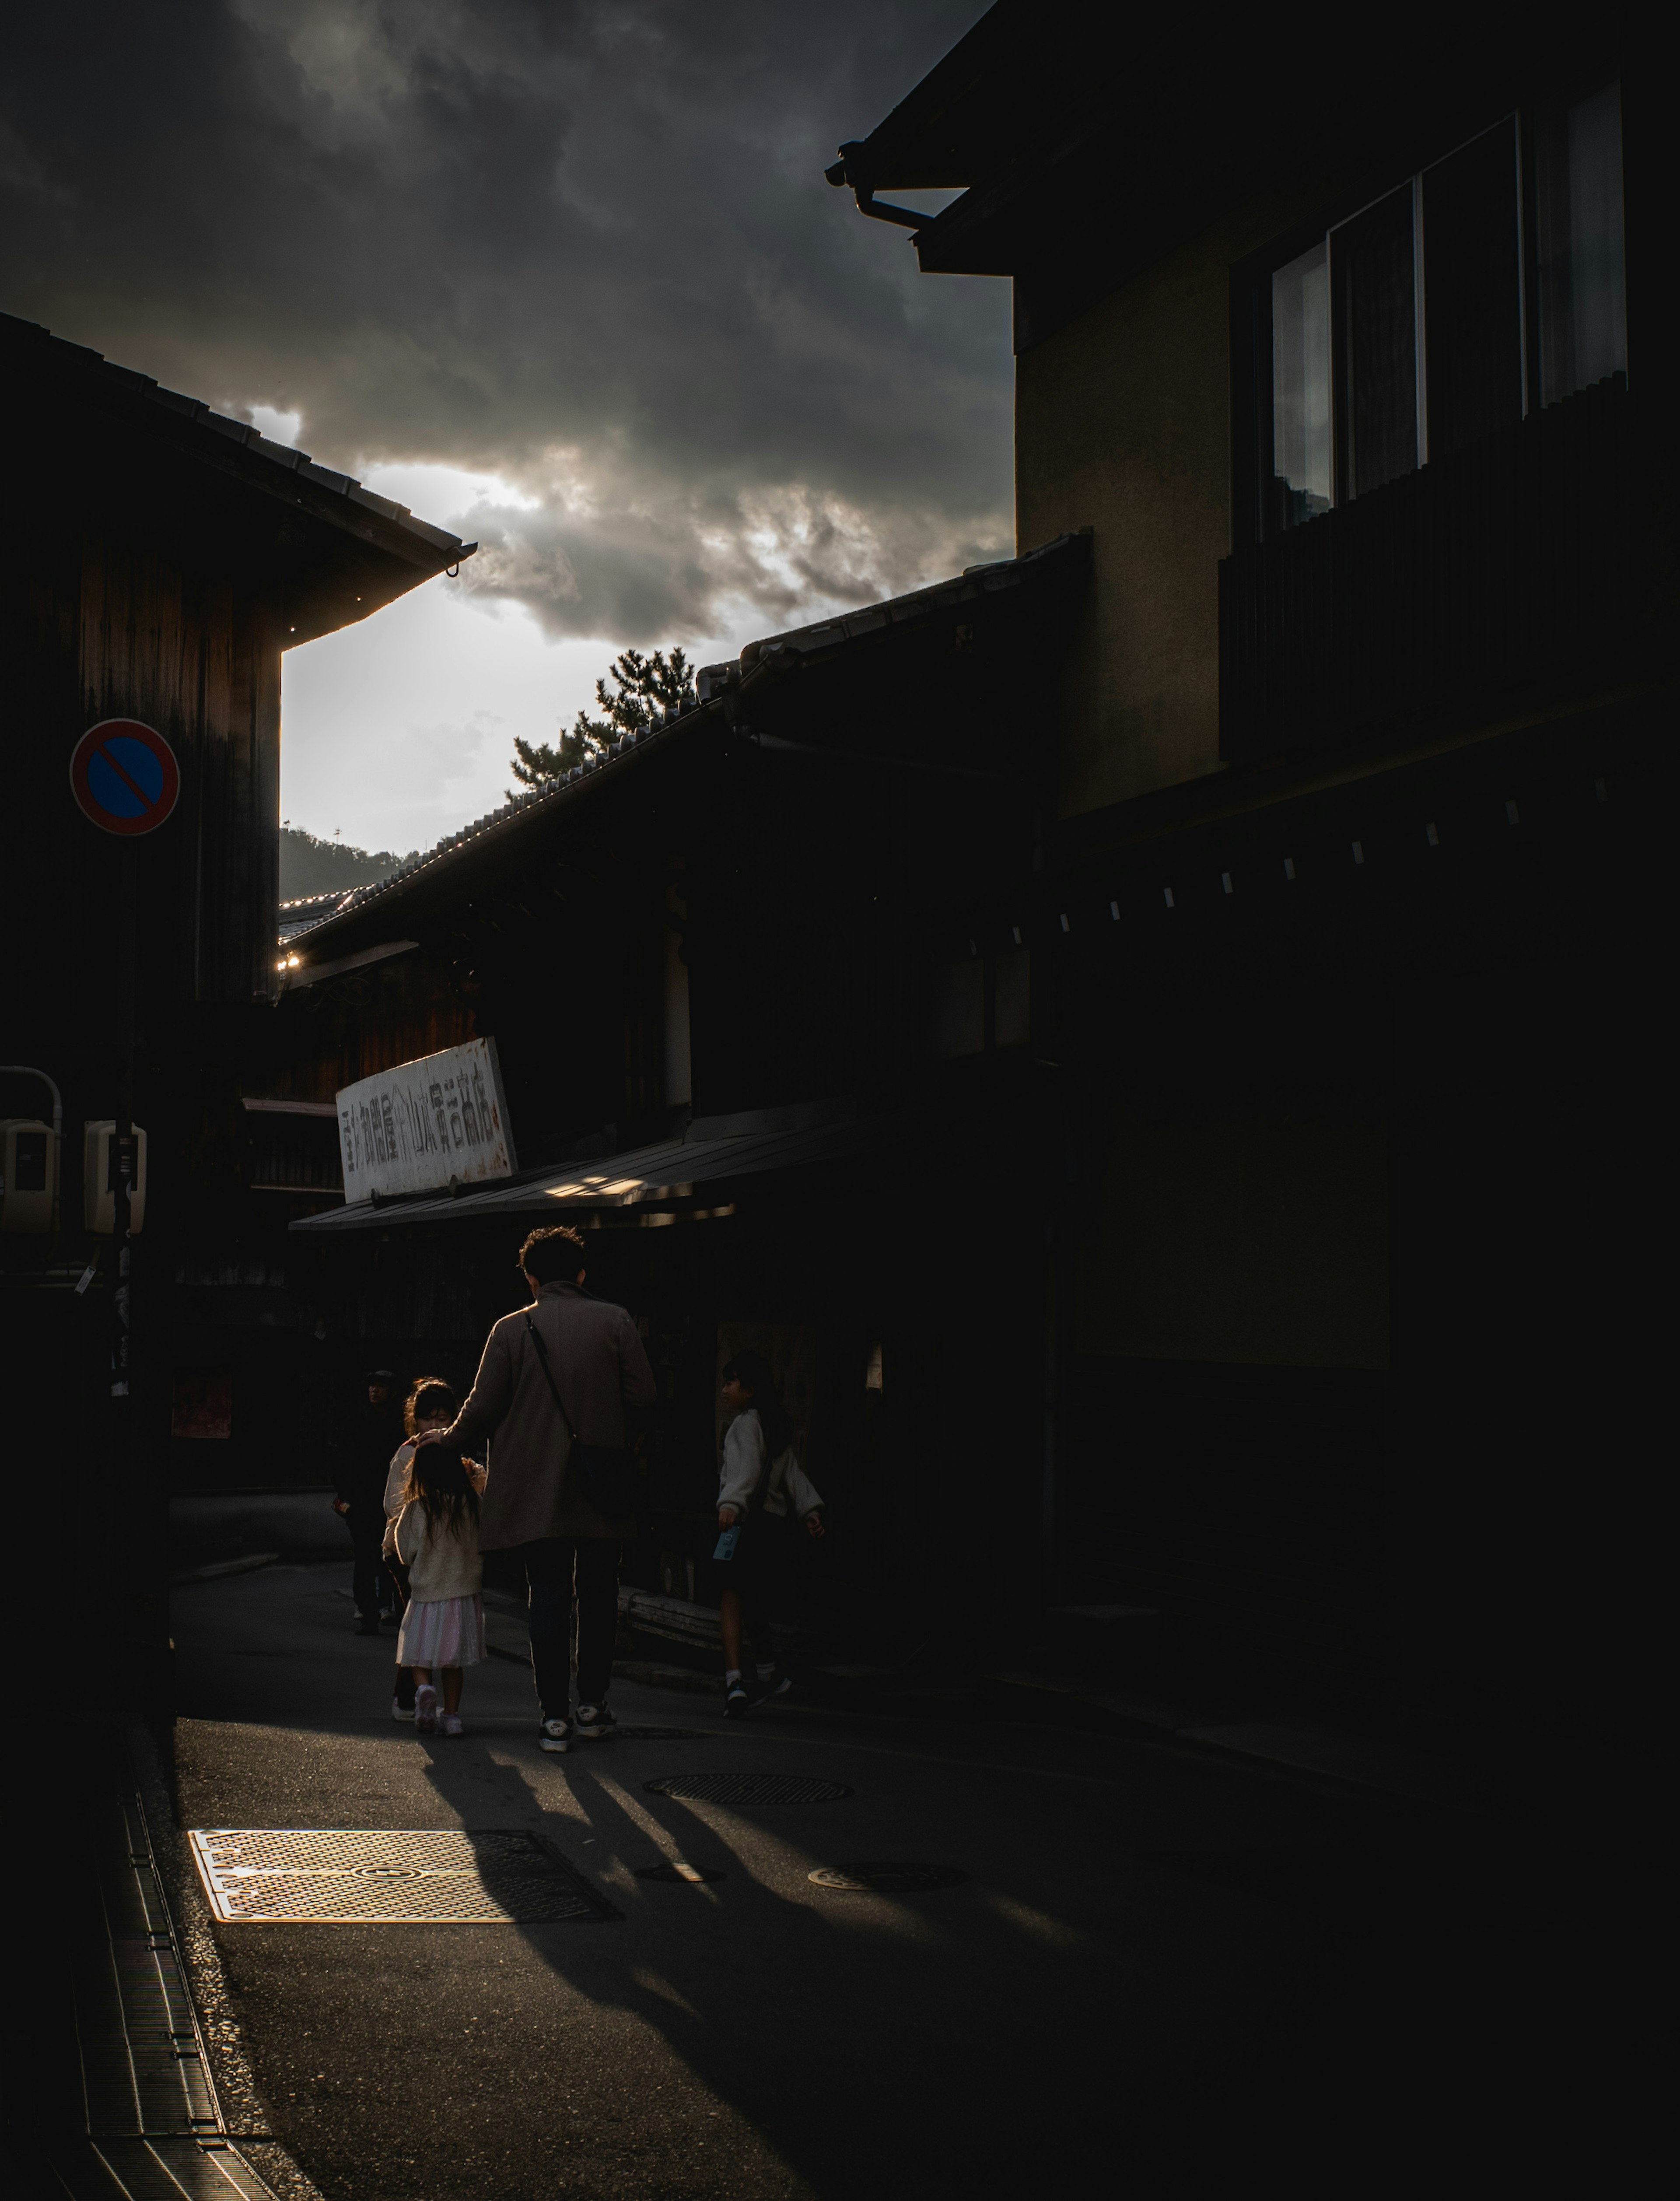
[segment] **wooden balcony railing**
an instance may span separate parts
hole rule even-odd
[[[1639,572],[1634,539],[1634,424],[1624,378],[1619,375],[1531,416],[1520,425],[1223,561],[1220,572],[1221,752],[1231,760],[1263,756],[1398,723],[1421,710],[1450,707],[1605,651],[1637,624]]]

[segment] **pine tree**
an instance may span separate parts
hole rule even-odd
[[[595,719],[580,710],[571,729],[562,732],[558,744],[533,744],[516,737],[512,769],[515,779],[532,789],[553,784],[575,766],[606,752],[614,742],[651,724],[656,708],[670,709],[696,701],[692,667],[681,647],[673,647],[669,654],[657,649],[648,657],[634,649],[626,649],[610,665],[607,678],[597,679],[596,694],[603,715]],[[606,678],[612,680],[616,692],[609,692]]]

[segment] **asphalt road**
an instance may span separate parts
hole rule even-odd
[[[700,1729],[700,1738],[580,1745],[565,1759],[539,1753],[528,1676],[498,1658],[468,1674],[463,1739],[422,1738],[389,1718],[390,1644],[352,1635],[348,1565],[278,1565],[177,1592],[179,1793],[184,1826],[536,1829],[605,1896],[618,1916],[549,1925],[228,1925],[216,1928],[231,1999],[273,2129],[330,2200],[452,2201],[454,2196],[856,2197],[1224,2191],[1230,2180],[1348,2194],[1507,2181],[1582,2147],[1600,2174],[1636,2137],[1666,2082],[1632,2047],[1620,1921],[1605,1922],[1591,1877],[1534,1838],[1414,1817],[1109,1739],[1019,1723],[890,1719],[787,1705],[726,1728],[716,1699],[617,1686],[619,1719]],[[648,1794],[645,1781],[698,1767],[820,1775],[855,1792],[824,1804],[729,1808]],[[952,1865],[965,1883],[913,1897],[823,1891],[808,1874],[863,1858]],[[678,1859],[719,1877],[700,1885],[641,1880],[638,1869]]]

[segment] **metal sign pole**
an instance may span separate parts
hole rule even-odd
[[[142,1511],[134,1486],[133,1416],[132,1391],[132,1214],[136,1172],[134,1116],[137,849],[131,842],[116,850],[115,1097],[112,1165],[114,1201],[112,1242],[115,1274],[112,1306],[111,1364],[113,1513],[121,1540],[114,1556],[120,1583],[126,1572],[121,1554],[133,1552],[143,1536]],[[141,1616],[125,1612],[124,1633]],[[119,1595],[118,1608],[126,1607],[131,1599]]]
[[[73,798],[90,823],[119,840],[114,879],[115,958],[114,1050],[115,1096],[110,1179],[114,1279],[111,1312],[110,1425],[112,1485],[107,1514],[113,1528],[112,1584],[129,1586],[113,1603],[121,1613],[120,1625],[129,1643],[167,1644],[165,1564],[167,1527],[161,1499],[138,1457],[134,1412],[134,1202],[138,1189],[138,1138],[134,1126],[138,969],[138,842],[168,821],[179,799],[181,780],[179,760],[169,742],[157,729],[135,719],[103,719],[83,732],[70,754],[69,777]]]
[[[113,1242],[116,1255],[115,1328],[113,1356],[112,1397],[126,1400],[130,1392],[131,1329],[132,1206],[136,1178],[136,1142],[133,1132],[135,1034],[137,850],[131,842],[118,851],[116,1032],[117,1068],[114,1133],[114,1205]]]

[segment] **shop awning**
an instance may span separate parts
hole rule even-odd
[[[764,1189],[768,1179],[828,1178],[854,1165],[873,1173],[897,1151],[925,1147],[927,1126],[917,1134],[902,1112],[861,1116],[848,1103],[838,1102],[695,1121],[684,1136],[637,1149],[524,1172],[511,1181],[451,1195],[448,1192],[356,1203],[295,1221],[292,1230],[319,1234],[482,1219],[506,1214],[560,1223],[577,1218],[650,1226],[731,1212],[735,1189]]]

